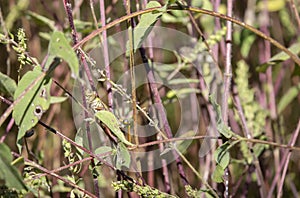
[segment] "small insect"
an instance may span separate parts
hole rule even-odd
[[[96,92],[88,90],[85,95],[86,95],[86,98],[89,105],[91,109],[93,109],[94,112],[97,112],[103,110],[108,110],[108,108],[104,102],[97,96]]]

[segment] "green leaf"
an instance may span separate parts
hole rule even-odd
[[[214,171],[212,175],[212,180],[218,183],[224,182],[223,181],[223,177],[225,170],[219,165],[217,165],[215,170]]]
[[[50,99],[50,104],[61,103],[67,100],[69,98],[67,97],[61,97],[55,96],[51,96]]]
[[[46,25],[53,31],[57,29],[55,26],[55,22],[44,16],[43,16],[31,11],[27,11],[26,14],[27,14],[38,22],[42,23]]]
[[[256,35],[250,34],[252,35],[249,35],[245,38],[244,39],[241,46],[241,53],[244,58],[248,57],[250,50],[252,46],[252,45],[256,39]]]
[[[100,147],[95,150],[95,154],[97,155],[101,155],[105,153],[113,151],[112,150],[112,148],[107,146],[102,146]]]
[[[134,45],[132,50],[135,52],[142,44],[143,42],[147,37],[150,33],[153,27],[153,26],[163,13],[157,10],[150,13],[147,13],[142,15],[140,21],[136,27],[134,29],[133,43]],[[147,9],[155,7],[161,7],[160,3],[156,1],[151,1],[147,4],[146,9]],[[127,51],[128,53],[131,49],[130,48],[129,42],[127,42]]]
[[[102,123],[106,125],[111,131],[120,141],[129,146],[134,146],[134,144],[133,144],[126,140],[126,139],[123,133],[120,128],[118,119],[116,118],[114,114],[108,111],[103,110],[95,113],[95,117],[99,119]]]
[[[240,144],[240,149],[243,155],[244,160],[248,163],[246,164],[251,164],[253,160],[253,155],[251,153],[247,142],[242,141]]]
[[[104,159],[109,155],[109,156],[113,155],[113,149],[111,147],[107,146],[100,146],[102,147],[98,147],[94,152],[98,157],[99,155],[99,158]],[[96,164],[99,162],[97,158],[95,158]]]
[[[222,119],[221,109],[219,105],[216,102],[212,95],[210,95],[209,98],[209,100],[213,106],[214,109],[217,115],[216,114],[217,118],[217,130],[224,136],[229,139],[229,137],[230,139],[233,133],[228,126],[225,125]]]
[[[117,169],[121,169],[123,167],[129,168],[131,160],[130,155],[130,154],[127,148],[123,143],[119,143],[117,146],[117,154],[116,167]]]
[[[42,78],[34,85],[32,89],[28,91],[25,95],[20,101],[20,102],[16,104],[13,110],[13,114],[12,115],[14,119],[16,124],[19,126],[19,130],[17,140],[19,141],[25,134],[28,130],[35,126],[42,115],[50,106],[50,88],[52,80],[48,76]],[[41,71],[39,67],[35,67],[33,71],[30,71],[25,74],[20,81],[14,95],[14,99],[16,100],[22,92],[30,86],[39,76],[44,75],[42,71]]]
[[[17,86],[15,81],[6,75],[0,72],[0,92],[6,94],[10,94],[8,95],[13,96]]]
[[[269,61],[260,65],[256,68],[256,71],[261,72],[265,72],[268,67],[271,66],[275,65],[289,59],[291,57],[284,52],[280,52],[272,57]],[[295,54],[299,54],[300,52],[300,43],[295,43],[290,47],[288,48],[291,52]]]
[[[290,88],[289,89],[283,96],[280,100],[278,104],[278,114],[282,113],[283,110],[297,97],[300,91],[300,82],[299,84]]]
[[[9,147],[3,143],[1,143],[0,146],[0,179],[5,181],[5,185],[9,188],[14,188],[18,190],[26,190],[26,187],[21,176],[20,175],[16,167],[12,166],[11,163],[13,158],[12,157]]]
[[[169,85],[174,85],[183,84],[198,83],[199,83],[199,79],[195,79],[189,78],[190,79],[186,78],[175,78],[177,79],[173,79],[169,81],[168,82]]]
[[[13,29],[14,25],[15,22],[19,19],[23,12],[27,10],[29,5],[30,5],[30,0],[20,0],[22,1],[17,1],[17,3],[15,2],[13,6],[10,8],[7,16],[5,20],[5,25],[9,33]]]
[[[191,144],[193,140],[180,140],[182,141],[177,141],[176,140],[175,145],[180,152],[182,153],[186,152],[187,149],[190,144]],[[189,131],[187,132],[186,132],[182,134],[179,136],[177,137],[179,138],[183,138],[194,137],[196,133],[194,132],[196,131]]]
[[[194,94],[199,93],[200,93],[200,90],[195,88],[181,88],[183,89],[175,90],[174,89],[169,91],[168,92],[166,95],[168,99],[171,99],[175,97],[183,98],[187,96],[189,94],[196,93]]]
[[[264,1],[260,1],[258,2],[257,7],[258,11],[263,11],[267,9],[270,12],[275,12],[280,10],[284,8],[285,6],[285,2],[287,1],[283,0],[269,0],[265,2]]]
[[[49,56],[46,64],[45,69],[49,69],[50,64],[52,63],[55,57],[58,57],[66,61],[71,69],[72,73],[77,77],[79,74],[79,63],[76,54],[65,37],[63,33],[58,31],[54,31],[51,37],[48,49]]]
[[[215,160],[219,166],[220,165],[224,170],[227,167],[230,161],[230,155],[228,151],[228,147],[231,145],[227,142],[223,144],[219,147],[218,147],[214,153],[214,156]]]

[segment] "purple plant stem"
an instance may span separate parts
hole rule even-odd
[[[282,65],[281,69],[280,70],[274,83],[274,92],[276,96],[279,92],[279,91],[283,84],[283,82],[282,82],[284,78],[286,71],[287,70],[290,63],[290,61],[285,61],[287,62],[283,62]]]
[[[167,163],[165,159],[160,160],[162,161],[162,167],[164,182],[165,187],[165,191],[166,193],[170,193],[171,191],[170,181],[169,176],[168,170]],[[160,153],[161,151],[162,153],[164,149],[164,145],[163,144],[159,144]],[[162,137],[159,135],[157,135],[157,139],[160,140],[158,139]]]
[[[270,112],[270,117],[271,119],[268,124],[272,127],[272,120],[276,120],[277,118],[276,105],[274,89],[272,75],[272,68],[271,66],[267,68],[265,78],[268,89],[267,90],[267,94],[268,103],[267,105]],[[264,9],[262,10],[262,14],[265,21],[262,23],[260,28],[262,32],[268,36],[270,35],[269,28],[270,21],[267,6],[268,1],[264,0]],[[261,53],[261,60],[262,62],[266,62],[270,59],[271,55],[271,47],[270,43],[266,40],[264,40],[264,46],[263,53]],[[278,164],[280,163],[279,160],[279,150],[277,149],[273,151],[274,159],[274,168],[276,169],[276,173],[279,167]],[[272,133],[271,129],[269,133]],[[273,138],[277,139],[276,136]],[[279,182],[278,185],[279,187]]]
[[[292,10],[295,16],[296,21],[298,26],[297,29],[299,35],[300,32],[300,18],[299,13],[297,9],[297,5],[295,4],[294,0],[290,0],[289,2]],[[298,2],[299,4],[299,1]]]
[[[161,117],[162,121],[162,125],[166,134],[168,138],[172,138],[173,136],[171,129],[168,122],[167,117],[164,111],[163,105],[160,97],[154,76],[154,75],[148,63],[148,60],[146,56],[145,50],[142,46],[139,50],[147,73],[147,77],[151,91],[152,92],[154,101],[157,106],[158,112]],[[176,159],[177,168],[180,176],[184,185],[188,185],[188,181],[185,174],[181,159],[178,154],[175,150],[173,150],[173,154]]]
[[[168,169],[166,160],[164,159],[161,160],[162,166],[162,172],[165,188],[165,192],[167,193],[171,193],[171,189]],[[150,186],[154,186],[154,177],[155,173],[153,168],[151,168],[149,172],[148,170],[148,183]],[[154,56],[153,48],[152,47],[148,47],[149,56],[150,60],[153,60]],[[148,46],[152,46],[153,41],[151,36],[148,36],[147,40],[148,44]],[[143,0],[142,3],[142,9],[145,9],[147,4],[147,0]],[[164,147],[164,145],[163,144],[159,144],[159,148],[161,152],[163,151]],[[151,162],[151,166],[154,166],[153,155],[152,153],[151,155]],[[161,138],[159,137],[161,136],[157,135],[157,139]]]
[[[234,105],[236,106],[239,117],[240,117],[244,133],[244,136],[248,138],[249,139],[253,138],[253,136],[247,125],[246,120],[238,94],[236,86],[233,86],[233,93]],[[262,197],[266,197],[267,193],[266,188],[264,184],[264,179],[260,165],[258,159],[253,151],[252,143],[251,145],[249,142],[248,146],[254,161],[253,162],[255,167],[255,171],[257,176],[257,185],[259,186],[260,196]]]
[[[202,94],[201,95],[201,96],[204,100],[209,117],[210,122],[209,123],[210,125],[213,129],[213,131],[217,131],[216,121],[215,116],[216,116],[212,105],[209,101],[208,97]],[[209,163],[212,161],[213,158],[212,153],[211,151],[206,157],[206,161],[204,169],[205,171],[203,179],[204,177],[204,179],[208,177],[210,169],[210,165],[211,166],[215,165],[213,163]],[[200,70],[196,69],[197,73],[197,77],[199,80],[199,87],[202,92],[207,92],[208,88],[207,87],[204,79],[202,75],[201,74]],[[212,140],[205,139],[202,144],[212,144],[205,141],[210,141]],[[206,113],[203,109],[202,114],[205,115],[206,115]],[[214,169],[214,167],[211,167],[211,169]],[[217,183],[213,183],[214,186]],[[205,151],[203,152],[207,152],[209,151]]]
[[[272,119],[276,119],[277,115],[276,110],[276,104],[274,90],[272,79],[272,67],[268,67],[266,73],[266,77],[269,93],[268,97],[269,99],[269,103],[270,115]],[[266,20],[265,23],[262,24],[260,28],[262,32],[269,36],[270,34],[268,27],[269,21],[269,16],[267,8],[267,6],[264,7],[266,8],[262,11],[265,19]],[[266,40],[264,40],[264,49],[262,55],[263,62],[267,62],[270,59],[271,55],[271,47],[270,43]],[[266,2],[268,1],[264,0],[265,5],[268,3]]]
[[[280,195],[284,181],[285,175],[286,175],[287,167],[289,163],[289,160],[291,155],[291,151],[289,150],[285,150],[279,167],[276,171],[276,174],[274,178],[270,189],[268,194],[268,198],[270,198],[273,196],[273,192],[280,176],[280,174],[282,175],[280,183],[280,187],[278,190],[278,195]],[[299,119],[297,127],[290,140],[288,145],[290,146],[294,146],[298,137],[300,129],[300,121]],[[282,170],[283,168],[284,168],[283,173]],[[282,172],[282,174],[280,173]]]
[[[225,55],[225,43],[223,39],[220,42],[213,47],[214,56],[217,61],[218,59],[218,49],[220,48],[222,55]],[[214,20],[215,18],[215,33],[218,30],[222,29],[221,28],[220,18],[215,17]],[[220,0],[213,0],[213,8],[215,12],[219,12],[218,11],[220,4]]]
[[[224,92],[222,100],[222,118],[224,122],[225,125],[228,125],[228,99],[230,94],[230,90],[232,74],[231,56],[232,50],[232,22],[228,21],[226,21],[226,25],[227,29],[226,34],[226,44],[225,61],[224,82]],[[224,197],[227,198],[229,197],[229,169],[227,168],[225,169],[224,178],[224,182],[225,186]],[[233,4],[233,0],[228,0],[227,3],[227,16],[232,17]]]
[[[103,50],[105,69],[106,75],[109,79],[111,78],[111,74],[109,62],[109,57],[107,39],[107,32],[105,29],[102,33],[103,41]],[[106,87],[108,94],[108,105],[110,110],[112,111],[113,105],[113,100],[112,93],[111,84],[108,80],[106,83]],[[100,0],[100,14],[102,27],[106,25],[105,7],[104,0]]]
[[[277,197],[278,198],[282,197],[282,191],[284,183],[284,182],[286,175],[290,159],[291,155],[291,151],[286,152],[287,154],[287,159],[284,161],[282,162],[285,162],[281,178],[279,187]],[[300,121],[299,119],[297,128],[292,139],[291,146],[295,146],[293,145],[295,144],[299,134],[300,128]]]
[[[72,8],[71,4],[69,0],[64,0],[64,7],[66,11],[68,18],[71,30],[72,38],[74,46],[75,45],[78,43],[78,37],[76,29],[74,23],[72,12]],[[81,59],[82,62],[84,66],[84,69],[86,73],[91,86],[94,92],[95,91],[96,91],[91,74],[84,55],[79,50],[79,54],[78,55]],[[89,149],[91,152],[93,148],[92,143],[92,139],[89,124],[87,121],[85,125],[86,126],[86,130],[88,141]],[[83,85],[81,83],[80,85],[83,103],[83,105],[86,109],[87,105],[87,104],[85,96],[85,89]],[[98,181],[98,180],[96,177],[94,180],[93,178],[94,184],[95,192],[98,198],[100,195]],[[91,162],[91,163],[94,168],[95,164],[94,159],[92,159]],[[85,118],[89,117],[88,116],[88,114],[85,110]]]
[[[8,124],[6,128],[5,132],[1,138],[0,141],[0,143],[3,143],[12,127],[14,123],[14,119],[12,117]],[[0,99],[3,100],[1,101],[9,105],[13,104],[12,103],[12,102],[1,96],[0,95]]]
[[[88,161],[92,159],[92,157],[86,157],[86,158],[73,162],[75,163],[68,164],[64,166],[54,169],[49,171],[49,173],[54,173],[59,172],[63,170],[71,167],[82,163],[86,161]],[[38,179],[44,176],[47,176],[47,173],[40,173],[40,174],[33,176],[32,179]]]

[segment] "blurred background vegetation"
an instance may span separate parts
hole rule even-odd
[[[249,129],[255,138],[283,144],[288,144],[296,129],[300,116],[300,83],[299,79],[300,71],[299,66],[283,54],[273,57],[282,51],[272,45],[266,40],[259,37],[247,29],[234,24],[232,45],[233,49],[232,60],[233,87],[237,90],[246,120]],[[63,1],[59,0],[4,0],[0,2],[1,13],[1,21],[0,33],[7,36],[12,35],[17,43],[18,28],[23,28],[25,33],[28,55],[35,58],[41,64],[47,54],[49,39],[54,30],[63,31],[68,40],[72,42],[71,32]],[[299,55],[300,49],[300,21],[299,17],[300,5],[299,1],[271,0],[234,0],[233,17],[260,30],[288,48],[294,46],[291,51]],[[230,150],[231,160],[229,167],[231,176],[230,183],[230,193],[236,197],[258,197],[259,193],[253,157],[247,149],[248,144],[242,143],[236,145]],[[28,139],[29,148],[37,156],[40,164],[50,170],[62,166],[66,163],[64,155],[65,151],[60,139],[54,135],[47,133],[43,127],[36,126],[34,136]],[[210,45],[212,52],[223,72],[225,64],[225,31],[226,21],[202,14],[191,13]],[[269,190],[280,166],[287,150],[265,145],[257,144],[254,151],[259,160],[266,188]],[[61,103],[52,105],[48,111],[43,115],[42,120],[71,138],[75,138],[76,130],[72,116],[71,99]],[[33,69],[31,65],[25,64],[21,69],[18,55],[9,44],[1,43],[0,48],[0,71],[16,81],[28,71]],[[187,12],[178,10],[166,13],[159,19],[156,25],[175,29],[183,32],[193,37],[198,41],[202,40]],[[77,0],[71,2],[75,24],[80,40],[96,29],[91,9],[90,1]],[[191,164],[203,175],[209,174],[208,180],[221,194],[224,189],[223,185],[214,183],[210,178],[214,170],[212,153],[202,159],[197,155],[202,142],[198,140],[192,143],[185,155]],[[300,174],[299,151],[293,151],[288,162],[288,170],[284,179],[283,194],[287,197],[299,197],[300,183],[296,176]],[[47,186],[53,186],[53,196],[68,196],[71,189],[55,178],[49,177],[40,183],[30,184],[43,196],[50,196]],[[61,171],[60,176],[72,175],[76,180],[80,178],[78,185],[93,193],[92,174],[88,169],[89,163],[84,162],[79,172]],[[14,126],[10,116],[0,128],[0,136],[5,137],[4,141],[13,151],[17,151],[16,138],[18,127]],[[127,14],[122,1],[105,1],[106,24]],[[185,3],[192,6],[219,12],[226,14],[226,1],[210,0],[190,0]],[[113,171],[106,167],[102,167],[102,179],[99,179],[100,190],[104,197],[113,197],[114,192],[109,181],[116,180]],[[53,73],[53,78],[68,90],[72,90],[73,81],[66,63],[62,63]],[[229,102],[229,125],[235,133],[244,136],[240,116],[231,98]],[[184,188],[177,173],[176,164],[172,162],[169,166],[171,185],[171,194],[185,196]],[[162,170],[160,169],[149,173],[142,173],[146,183],[164,192]],[[200,134],[205,135],[207,123],[207,113],[201,90],[197,95],[201,105],[202,118]],[[185,171],[191,186],[199,189],[202,185],[191,170],[184,164]],[[167,108],[168,118],[172,129],[176,128],[177,108]],[[108,30],[108,36],[127,29],[127,23],[121,23]],[[144,9],[147,1],[131,1],[132,12]],[[189,49],[190,55],[210,57],[203,45],[202,50],[196,49]],[[88,42],[83,48],[87,53],[97,45],[99,38],[95,37]],[[95,0],[92,4],[98,24],[101,28],[99,2]],[[194,78],[198,75],[188,65],[182,70],[187,77]],[[63,94],[63,90],[53,84],[50,95],[59,96]],[[178,58],[165,56],[163,62],[177,64]],[[138,100],[143,100],[144,93],[149,94],[146,89],[137,89]],[[34,170],[24,170],[22,165],[20,170],[25,177]],[[1,114],[10,106],[2,102],[0,110]],[[196,61],[204,67],[208,58]],[[111,68],[116,74],[120,73],[120,68]],[[162,59],[157,52],[153,58]],[[8,95],[0,94],[6,98],[12,100]],[[166,97],[167,93],[162,93],[161,97]],[[28,158],[26,150],[23,155]],[[132,193],[124,196],[134,196]],[[279,180],[276,184],[278,191]],[[294,144],[299,146],[299,141]],[[164,1],[158,1],[163,5]],[[135,18],[137,24],[139,18]]]

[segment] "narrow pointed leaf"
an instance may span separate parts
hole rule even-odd
[[[141,17],[140,21],[136,27],[134,29],[134,34],[133,38],[134,46],[132,46],[134,51],[135,52],[142,44],[145,39],[150,33],[153,27],[153,26],[163,13],[157,10],[157,11],[149,13],[143,14]],[[147,4],[146,9],[157,7],[161,7],[160,3],[159,3],[156,1],[151,1]],[[129,52],[131,50],[129,46],[130,46],[128,41],[127,44],[127,52]]]

